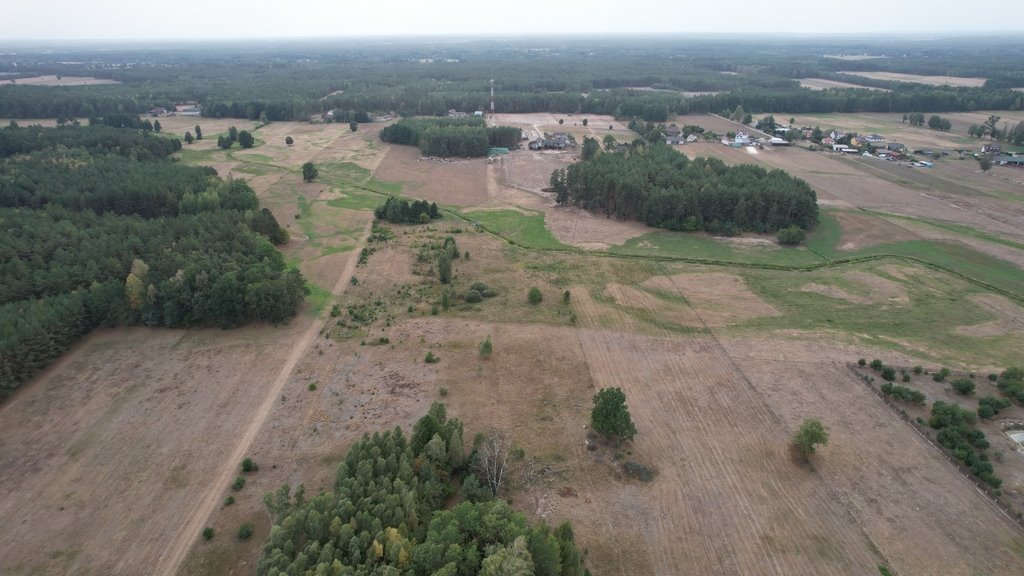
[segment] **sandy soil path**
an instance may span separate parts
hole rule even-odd
[[[288,357],[275,377],[269,384],[263,403],[253,415],[248,427],[238,440],[230,458],[226,459],[219,474],[209,485],[209,489],[184,516],[188,519],[179,530],[160,558],[153,573],[171,576],[176,574],[207,520],[218,504],[224,486],[228,485],[237,472],[238,464],[245,456],[259,431],[273,409],[282,389],[298,363],[320,331],[324,320],[323,315],[311,320],[303,336],[295,342]],[[368,215],[359,244],[350,254],[348,261],[331,292],[336,297],[342,294],[349,284],[357,262],[358,255],[370,232],[373,217]]]

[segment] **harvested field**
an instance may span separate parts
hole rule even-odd
[[[280,345],[297,337],[305,324],[297,321],[291,327],[193,330],[105,329],[93,334],[0,408],[0,429],[5,440],[0,447],[0,482],[5,488],[0,510],[9,526],[4,547],[0,547],[0,565],[6,575],[38,574],[129,575],[151,573],[182,527],[183,517],[193,512],[198,498],[209,490],[226,491],[227,485],[210,485],[234,450],[241,429],[246,427],[266,395],[265,384],[288,355],[290,347]]]
[[[459,206],[471,206],[483,203],[487,198],[487,163],[485,159],[447,159],[423,158],[417,147],[381,144],[387,151],[386,157],[374,171],[374,177],[380,180],[402,184],[405,195],[443,204]]]
[[[777,315],[779,311],[759,298],[747,288],[742,278],[733,274],[715,273],[681,274],[667,277],[661,276],[652,278],[641,284],[645,288],[681,296],[699,311],[700,319],[708,326],[722,326],[739,323],[749,319]]]
[[[657,310],[657,316],[651,319],[661,320],[687,327],[701,328],[701,321],[692,308],[682,301],[676,302],[660,299],[647,290],[642,290],[633,286],[618,284],[610,284],[605,287],[603,296],[614,300],[615,304],[623,308],[639,311],[648,311]]]
[[[937,86],[968,87],[979,87],[983,86],[986,80],[985,78],[977,78],[946,76],[930,76],[889,72],[867,72],[857,71],[855,72],[840,72],[852,76],[859,76],[871,79],[918,83]]]
[[[975,325],[957,327],[956,332],[967,336],[986,337],[1024,332],[1024,308],[1001,296],[993,294],[981,294],[972,296],[971,300],[995,316],[995,320],[990,321]]]
[[[834,88],[843,88],[864,89],[888,92],[891,90],[843,82],[819,78],[804,78],[799,80],[801,87],[808,88],[812,90],[824,90]]]
[[[901,226],[884,219],[852,211],[838,210],[831,213],[839,223],[842,230],[840,239],[837,249],[845,251],[853,251],[874,245],[917,239],[919,236]]]
[[[7,80],[6,83],[18,85],[49,86],[75,86],[98,85],[120,84],[120,82],[109,79],[102,79],[91,77],[59,76],[55,75],[43,75],[29,78],[22,78]]]
[[[801,291],[816,293],[832,298],[844,300],[856,304],[874,304],[883,302],[891,304],[905,304],[909,302],[906,290],[902,285],[880,276],[862,271],[851,271],[843,274],[841,278],[843,285],[850,289],[855,290],[852,294],[842,287],[829,284],[810,283],[801,287]]]

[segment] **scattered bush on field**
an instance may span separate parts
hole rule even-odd
[[[902,382],[906,383],[911,381],[911,378],[909,374],[904,374],[902,377]]]
[[[887,366],[882,368],[881,373],[882,378],[890,382],[895,380],[896,374],[896,370],[892,367]]]
[[[482,293],[488,289],[487,285],[481,282],[475,282],[470,286],[470,290],[474,290],[478,292]]]
[[[967,378],[960,378],[952,381],[951,385],[954,390],[960,394],[965,395],[973,394],[975,387],[975,383],[971,380]]]
[[[224,506],[230,506],[234,504],[235,500],[234,496],[229,496],[225,498],[224,502]]]
[[[982,452],[990,446],[983,432],[972,427],[978,421],[975,413],[954,404],[937,401],[933,405],[929,425],[938,431],[937,439],[940,444],[952,451],[953,456],[969,468],[974,475],[984,482],[995,488],[999,488],[1003,482],[995,474],[987,455]]]
[[[798,245],[804,241],[805,235],[805,231],[798,226],[794,225],[778,230],[777,235],[777,239],[781,245]]]
[[[915,374],[920,375],[923,371],[923,370],[922,366],[918,365],[912,369],[912,370]]]
[[[245,540],[249,538],[253,535],[254,530],[252,524],[248,523],[243,523],[240,527],[238,531],[238,535],[239,539]]]
[[[527,297],[529,303],[535,305],[539,304],[543,299],[543,295],[539,288],[535,287],[531,287],[528,292],[528,299]]]
[[[232,485],[232,489],[237,492],[241,490],[245,485],[246,481],[244,477],[238,476],[235,480]]]
[[[1024,405],[1024,370],[1017,367],[1010,367],[999,375],[997,381],[997,387],[1003,394]]]
[[[945,379],[950,373],[950,369],[943,367],[938,371],[933,374],[933,380],[937,382],[941,382],[945,380]]]
[[[860,358],[857,363],[860,367],[864,367],[867,363],[865,358]]]
[[[880,387],[881,391],[887,396],[891,396],[897,399],[906,401],[923,406],[925,403],[925,396],[922,392],[903,386],[897,385],[887,382]]]
[[[873,359],[870,364],[871,368],[876,371],[880,371],[883,367],[884,366],[883,362],[879,359]]]
[[[563,293],[563,304],[569,304],[571,300],[571,294],[569,290],[565,290]]]
[[[646,482],[653,480],[654,476],[654,471],[648,467],[638,462],[630,460],[626,460],[622,465],[622,469],[627,476]]]
[[[815,452],[818,445],[828,446],[829,435],[819,419],[815,418],[807,418],[802,423],[792,440],[792,445],[804,459],[807,459]]]
[[[490,357],[493,351],[493,346],[489,334],[483,342],[479,346],[479,352],[481,357],[486,358]]]
[[[202,532],[202,537],[206,540],[210,540],[212,539],[214,535],[214,531],[212,527],[205,527]]]
[[[1011,403],[1008,399],[1002,398],[998,398],[991,396],[986,396],[979,399],[979,406],[976,412],[980,418],[989,419],[996,415],[1002,410],[1010,407]]]
[[[242,462],[241,467],[243,473],[250,473],[258,471],[259,469],[258,465],[250,458],[246,457]]]
[[[464,298],[467,303],[478,303],[482,301],[483,297],[481,293],[475,290],[469,290],[466,294]]]
[[[498,292],[494,289],[492,288],[488,288],[480,293],[485,298],[492,298],[498,295]]]
[[[432,352],[428,352],[424,359],[425,363],[429,364],[433,364],[439,362],[440,358],[439,357],[434,355]]]

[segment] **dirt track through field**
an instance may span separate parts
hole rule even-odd
[[[187,519],[158,561],[154,573],[175,576],[207,520],[216,507],[225,486],[229,485],[232,477],[236,475],[239,463],[246,455],[257,434],[273,409],[282,389],[298,363],[318,334],[323,322],[320,317],[311,321],[303,336],[294,344],[288,357],[275,377],[269,384],[263,403],[251,417],[248,427],[238,440],[232,455],[226,460],[216,479],[209,483],[210,488],[202,498],[196,500],[195,505],[184,515]],[[358,246],[351,252],[347,263],[331,292],[334,297],[341,295],[349,284],[357,262],[357,257],[370,232],[372,219],[368,217]]]

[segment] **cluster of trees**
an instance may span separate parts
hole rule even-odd
[[[1024,405],[1024,370],[1018,367],[1009,367],[997,377],[997,387],[1003,394]]]
[[[933,130],[948,131],[951,129],[951,122],[946,118],[936,115],[931,115],[927,120],[927,126]],[[923,113],[917,112],[903,115],[902,121],[910,123],[913,126],[924,126],[926,123],[925,116]]]
[[[383,141],[398,144],[418,146],[424,155],[443,157],[477,157],[486,156],[490,147],[513,147],[517,145],[522,131],[518,128],[502,126],[486,128],[484,119],[479,117],[461,118],[445,118],[405,118],[380,130],[380,136]]]
[[[697,158],[692,160],[665,145],[653,145],[634,152],[597,154],[592,158],[553,172],[550,182],[559,204],[571,204],[619,218],[640,220],[651,226],[676,230],[703,230],[718,233],[733,233],[741,231],[772,232],[792,226],[807,229],[815,225],[818,214],[816,194],[807,183],[780,170],[769,171],[753,165],[728,166],[715,158]]]
[[[242,181],[220,181],[212,170],[184,166],[158,156],[173,151],[172,140],[123,129],[132,136],[112,137],[107,126],[54,128],[46,135],[37,128],[6,128],[0,131],[0,141],[16,152],[0,159],[0,288],[0,394],[8,393],[47,365],[83,335],[98,325],[141,324],[156,326],[210,325],[228,327],[254,320],[281,322],[295,314],[307,290],[299,272],[287,269],[282,256],[270,242],[286,242],[287,235],[268,210],[260,209],[254,191]]]
[[[971,472],[984,482],[995,488],[1001,487],[1002,481],[995,474],[988,457],[983,451],[990,446],[983,432],[973,427],[977,420],[976,414],[955,404],[936,401],[933,405],[929,425],[934,429],[938,430],[937,439],[939,443],[953,452],[953,456],[970,468]]]
[[[435,402],[427,416],[417,422],[409,438],[400,429],[365,437],[350,448],[343,463],[339,465],[333,490],[307,499],[301,485],[293,498],[287,485],[263,497],[274,522],[256,572],[262,576],[281,576],[287,574],[343,574],[488,575],[583,576],[587,574],[568,522],[553,530],[542,524],[531,526],[524,516],[493,497],[504,481],[508,460],[517,457],[500,438],[478,437],[468,455],[463,443],[463,425],[459,420],[446,417],[444,405]],[[446,503],[457,491],[462,502],[448,509]],[[463,476],[462,488],[458,491],[453,479]]]
[[[1001,129],[998,125],[1000,117],[995,115],[990,115],[983,124],[979,125],[975,124],[968,127],[968,134],[977,138],[988,136],[992,139],[997,140],[1002,140],[1017,145],[1024,144],[1024,121],[1019,122],[1012,127],[1005,123]]]
[[[424,200],[416,201],[411,203],[407,200],[396,197],[388,197],[385,202],[374,210],[375,217],[379,220],[386,220],[393,223],[408,223],[419,224],[428,222],[432,219],[440,218],[441,214],[436,203],[429,203]]]
[[[886,382],[880,388],[883,394],[901,400],[907,401],[917,405],[924,406],[926,402],[926,397],[922,392],[908,387],[893,384],[892,382]]]

